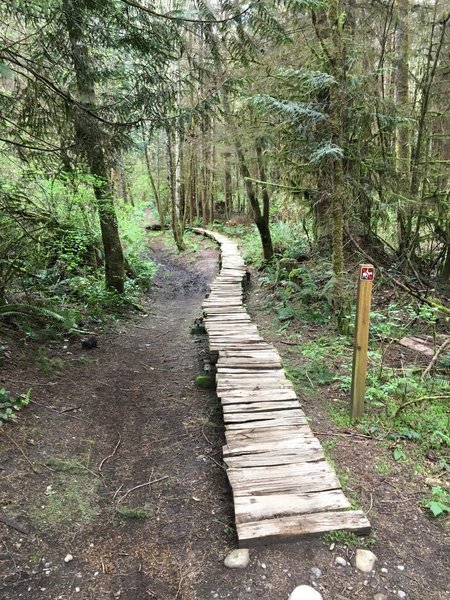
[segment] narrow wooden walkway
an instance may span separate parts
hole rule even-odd
[[[238,539],[241,547],[262,544],[273,541],[291,541],[303,536],[337,530],[348,530],[362,534],[370,532],[370,524],[362,511],[350,510],[350,504],[343,492],[334,470],[326,461],[319,441],[314,437],[291,384],[285,376],[279,355],[274,346],[264,341],[243,305],[243,281],[246,276],[246,268],[236,244],[221,234],[197,228],[195,231],[214,239],[221,247],[221,271],[211,286],[210,295],[203,301],[204,322],[209,338],[209,350],[217,359],[217,393],[222,403],[225,426],[226,444],[223,449],[223,458],[228,468],[227,475],[233,491]]]

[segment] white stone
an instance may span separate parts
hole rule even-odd
[[[377,558],[375,554],[368,550],[362,549],[357,549],[356,554],[355,561],[355,565],[357,569],[365,573],[370,573],[374,568]]]
[[[316,567],[313,567],[311,570],[312,574],[316,577],[318,578],[321,577],[322,573],[321,569]]]
[[[335,559],[335,565],[342,566],[344,567],[347,566],[347,562],[346,559],[340,556],[337,556]]]
[[[388,569],[384,567],[380,569],[380,572],[384,574],[387,574],[388,573]]]
[[[397,593],[398,596],[403,599],[406,598],[406,593],[404,591],[400,590],[398,590]]]
[[[236,549],[229,553],[224,560],[225,567],[230,568],[238,568],[242,569],[247,567],[250,561],[249,550],[247,549]]]
[[[403,571],[404,571],[405,567],[403,565],[399,565],[397,566],[398,570]]]
[[[373,596],[373,600],[388,600],[388,598],[385,594],[381,593],[378,593]]]
[[[66,555],[64,559],[64,562],[67,563],[71,562],[74,558],[72,554],[70,554],[70,553]]]
[[[311,587],[306,585],[300,585],[294,589],[290,596],[289,595],[289,600],[323,600],[323,597],[318,591]]]

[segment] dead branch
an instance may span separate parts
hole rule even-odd
[[[424,396],[410,400],[400,405],[392,414],[391,419],[395,419],[402,410],[406,407],[410,405],[426,401],[441,400],[450,400],[450,394],[443,394],[445,395],[429,396]]]
[[[154,480],[151,480],[145,483],[137,485],[130,489],[120,498],[118,502],[120,503],[121,502],[132,492],[143,487],[152,485],[152,484],[168,479],[168,475]]]
[[[436,351],[432,359],[427,367],[424,371],[421,377],[422,382],[423,381],[427,375],[428,375],[435,365],[440,355],[443,351],[450,343],[450,337],[443,342],[443,343]]]
[[[36,469],[35,465],[33,463],[28,457],[24,451],[15,440],[10,437],[5,431],[2,431],[2,433],[12,444],[16,446],[16,447],[20,452],[31,467],[34,473],[38,474],[41,472],[40,471]]]
[[[409,287],[401,281],[391,275],[384,269],[378,265],[368,253],[364,251],[358,243],[352,236],[347,227],[346,232],[350,240],[362,255],[366,258],[388,279],[392,281],[395,285],[399,287],[422,303],[432,307],[446,314],[450,314],[450,309],[444,305],[433,301],[425,297],[418,292]]]
[[[120,432],[117,432],[119,437],[117,442],[112,453],[105,457],[100,463],[98,467],[99,472],[101,472],[103,467],[104,463],[115,455],[120,445],[122,440]]]
[[[27,528],[16,521],[4,515],[0,514],[0,522],[1,522],[10,527],[15,529],[20,532],[26,535],[28,535],[29,532]]]

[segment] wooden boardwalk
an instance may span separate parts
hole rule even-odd
[[[221,271],[211,286],[210,295],[203,301],[204,322],[209,338],[210,351],[217,360],[217,393],[222,403],[225,426],[226,444],[223,449],[223,456],[234,497],[236,527],[240,547],[245,547],[276,541],[291,541],[303,536],[337,530],[348,530],[361,534],[370,532],[370,524],[362,511],[352,510],[342,490],[334,470],[326,461],[319,441],[314,437],[291,384],[285,376],[279,355],[274,346],[264,341],[243,305],[243,281],[246,276],[246,267],[236,245],[223,235],[198,228],[194,230],[213,239],[221,245]]]

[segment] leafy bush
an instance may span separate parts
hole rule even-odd
[[[0,390],[0,427],[4,421],[17,420],[16,412],[29,405],[31,389],[27,391],[25,395],[17,396],[11,395],[10,391],[3,387]]]

